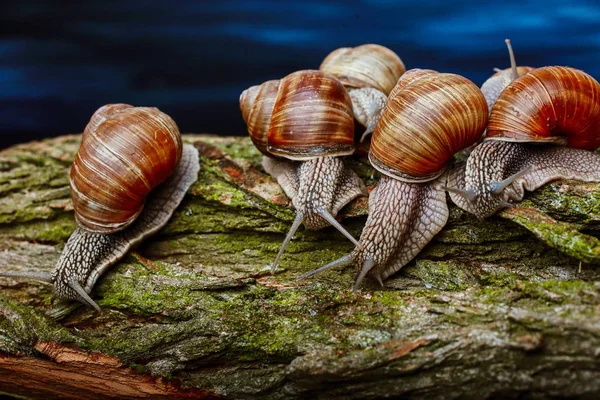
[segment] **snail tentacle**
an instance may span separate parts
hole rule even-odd
[[[100,313],[101,309],[97,304],[79,284],[74,278],[68,282],[68,286],[76,292],[78,297],[72,300],[77,300],[84,304],[86,304],[90,306]]]
[[[375,261],[371,258],[366,258],[368,259],[365,259],[359,271],[353,287],[353,292],[357,291],[360,285],[366,276],[371,270],[375,265]],[[379,279],[380,279],[380,275],[377,275]]]
[[[32,279],[48,283],[52,283],[52,278],[51,274],[45,273],[31,273],[9,272],[0,272],[0,277],[17,278],[25,278]]]
[[[168,221],[177,207],[183,199],[189,188],[197,179],[198,172],[200,168],[198,155],[198,151],[191,145],[184,145],[181,160],[172,175],[154,190],[147,200],[143,210],[137,219],[124,230],[110,234],[93,233],[78,227],[69,238],[53,272],[49,278],[54,287],[54,296],[60,299],[75,300],[91,306],[99,311],[99,307],[89,296],[98,278],[112,265],[120,259],[133,247],[139,244],[147,237],[161,229]],[[48,281],[47,274],[15,274],[11,276],[29,277]]]
[[[271,270],[274,271],[286,247],[301,224],[304,223],[307,229],[317,230],[331,225],[355,244],[359,242],[334,218],[340,209],[354,199],[365,194],[366,190],[362,181],[353,171],[347,168],[339,157],[320,157],[298,163],[285,160],[277,160],[264,157],[263,165],[268,173],[275,177],[286,194],[290,197],[297,214],[295,219],[274,261],[271,265]]]
[[[354,263],[357,267],[357,277],[354,290],[358,288],[365,277],[371,277],[380,283],[415,257],[422,249],[444,226],[448,218],[448,210],[444,191],[438,188],[442,178],[428,183],[406,183],[384,175],[369,197],[369,218],[364,228],[358,244],[352,253],[320,268],[303,275],[298,279],[304,279],[334,267]]]
[[[345,266],[353,263],[352,254],[348,254],[328,264],[317,269],[311,271],[302,275],[295,280],[300,281],[313,276],[330,269],[340,266]]]
[[[458,165],[453,168],[449,176],[447,185],[461,190],[474,191],[478,194],[473,202],[450,191],[450,196],[453,202],[466,211],[474,214],[480,218],[488,217],[505,207],[515,206],[507,200],[519,201],[523,199],[525,190],[533,191],[551,181],[561,179],[572,179],[587,182],[600,181],[600,155],[590,151],[550,145],[540,145],[521,143],[492,141],[484,142],[476,148],[466,164]],[[486,160],[486,168],[482,168],[479,160]]]
[[[319,214],[326,220],[334,227],[351,241],[354,245],[358,245],[358,241],[335,219],[326,209],[322,208],[318,210]]]
[[[283,254],[285,249],[290,242],[296,232],[305,219],[303,215],[299,211],[296,215],[291,227],[288,232],[281,246],[275,259],[270,267],[273,273],[276,269],[280,259]]]

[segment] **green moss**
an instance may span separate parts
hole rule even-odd
[[[591,184],[587,186],[587,190],[573,189],[567,182],[552,182],[536,192],[527,199],[538,208],[543,211],[552,215],[560,215],[563,220],[583,220],[586,222],[596,222],[600,217],[600,192],[596,185]]]
[[[72,212],[53,212],[53,217],[46,220],[36,220],[18,224],[0,225],[0,235],[3,235],[18,239],[49,243],[58,243],[65,242],[76,228],[76,224]]]
[[[523,226],[533,233],[547,244],[560,250],[566,254],[587,263],[600,263],[600,240],[592,236],[581,233],[570,223],[559,222],[546,217],[541,216],[530,211],[525,211],[520,213],[513,213],[509,214],[509,218]]]
[[[46,341],[60,343],[80,343],[79,339],[70,333],[63,327],[53,322],[33,308],[24,305],[7,299],[6,297],[0,296],[0,336],[6,339],[0,347],[0,350],[11,353],[23,352],[29,354],[33,352],[32,346],[39,342]]]
[[[404,273],[409,276],[417,277],[425,283],[426,287],[430,287],[442,290],[460,290],[477,283],[477,280],[468,272],[468,268],[463,264],[455,262],[421,260],[416,261],[415,266],[411,266],[405,269]]]

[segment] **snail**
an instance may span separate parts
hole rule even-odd
[[[317,70],[303,70],[291,74],[280,80],[272,80],[245,90],[240,97],[240,107],[253,143],[265,156],[262,163],[265,170],[274,177],[291,200],[296,212],[296,217],[271,267],[274,271],[291,238],[302,223],[309,229],[316,230],[332,225],[356,245],[356,240],[335,218],[340,209],[356,197],[367,194],[363,182],[354,172],[345,166],[340,156],[349,155],[354,152],[354,122],[350,97],[344,87],[336,78]]]
[[[82,142],[70,170],[71,195],[78,226],[68,240],[54,270],[49,274],[2,273],[1,276],[33,278],[51,283],[56,298],[79,301],[101,311],[99,307],[89,294],[98,278],[132,248],[159,230],[166,224],[192,184],[196,181],[199,168],[198,152],[192,145],[183,145],[177,125],[169,116],[155,108],[135,107],[125,104],[110,104],[100,108],[93,114],[82,136]]]
[[[442,229],[448,218],[445,189],[445,167],[456,152],[476,142],[486,126],[488,114],[485,98],[477,86],[469,80],[461,76],[428,70],[408,70],[399,80],[389,97],[385,108],[373,133],[369,158],[373,166],[384,175],[369,196],[369,215],[357,246],[351,253],[325,266],[310,272],[298,278],[300,280],[337,266],[352,264],[357,266],[356,290],[367,275],[383,285],[383,280],[396,272],[407,263]]]
[[[375,44],[367,44],[351,48],[347,47],[334,50],[322,62],[319,69],[334,76],[340,80],[348,90],[352,103],[353,112],[357,121],[366,128],[360,140],[362,142],[368,134],[372,132],[386,103],[387,97],[400,77],[406,70],[402,60],[391,50],[383,46]]]
[[[517,66],[511,43],[509,39],[504,39],[508,49],[511,67],[503,70],[497,68],[493,68],[496,73],[483,83],[481,89],[488,105],[488,109],[491,111],[492,107],[500,94],[512,81],[534,69],[533,67],[525,66]]]
[[[473,150],[466,163],[454,169],[449,175],[448,184],[451,198],[458,206],[480,218],[488,217],[505,207],[514,206],[513,202],[522,200],[525,190],[533,191],[550,181],[558,179],[574,179],[588,182],[600,181],[600,156],[592,151],[600,146],[600,85],[594,78],[582,71],[570,67],[550,66],[535,69],[513,81],[499,96],[491,111],[486,139]]]

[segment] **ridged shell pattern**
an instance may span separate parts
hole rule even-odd
[[[149,192],[165,180],[173,171],[179,162],[182,152],[182,141],[177,125],[170,117],[155,108],[137,107],[121,104],[103,106],[95,112],[84,131],[81,144],[70,171],[71,194],[77,222],[83,228],[89,231],[100,233],[111,233],[122,229],[134,221],[143,208],[145,199]]]
[[[279,80],[271,80],[260,85],[254,86],[244,91],[240,97],[240,108],[250,136],[254,144],[263,154],[270,155],[267,150],[267,140],[271,117],[278,91],[279,85]]]
[[[512,81],[516,79],[513,74],[512,68],[508,68],[501,71],[497,72],[484,82],[481,89],[488,104],[488,107],[490,111],[501,93]],[[535,69],[536,68],[525,66],[516,66],[517,74],[519,77]]]
[[[390,98],[373,134],[369,156],[372,165],[382,173],[400,180],[410,182],[424,182],[434,179],[444,171],[446,163],[452,158],[455,153],[475,143],[481,135],[487,123],[488,111],[485,99],[479,88],[469,80],[459,75],[444,73],[426,73],[420,78],[414,80]]]
[[[522,142],[567,142],[569,147],[592,150],[600,147],[600,85],[594,78],[582,71],[570,67],[552,66],[538,68],[516,79],[502,92],[491,111],[487,135],[488,139]]]
[[[398,79],[406,70],[403,63],[396,53],[386,47],[374,44],[366,44],[352,48],[340,48],[335,50],[327,56],[321,64],[320,70],[336,77],[346,86],[359,88],[368,87],[377,89],[388,95],[396,83]]]
[[[315,70],[305,70],[292,73],[281,80],[269,128],[267,149],[269,153],[295,160],[305,160],[323,156],[333,156],[348,155],[354,153],[354,120],[351,101],[346,89],[338,80],[331,76]]]
[[[400,77],[390,93],[388,97],[394,97],[405,87],[409,85],[415,81],[422,78],[426,76],[430,76],[434,74],[439,74],[439,72],[434,70],[428,69],[423,69],[415,68],[407,71]]]

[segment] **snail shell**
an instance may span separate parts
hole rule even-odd
[[[363,88],[364,87],[375,88],[388,95],[396,83],[398,79],[406,70],[402,60],[391,50],[383,46],[374,44],[367,44],[352,48],[339,48],[330,53],[322,62],[319,69],[336,77],[347,87]]]
[[[400,79],[399,85],[404,85],[400,90],[393,89],[394,96],[390,96],[385,109],[374,132],[369,157],[373,166],[384,174],[406,182],[425,182],[436,178],[443,172],[446,164],[455,153],[475,143],[481,135],[487,123],[488,111],[485,99],[479,88],[468,79],[458,75],[422,71],[407,72],[408,85]]]
[[[553,142],[575,148],[593,150],[600,146],[600,84],[592,77],[583,71],[568,67],[550,66],[535,69],[512,82],[501,94],[491,111],[487,136],[490,139],[518,142]]]
[[[268,81],[257,87],[252,87],[243,92],[240,98],[240,107],[251,137],[255,145],[266,155],[283,157],[294,160],[306,160],[318,157],[348,155],[354,153],[354,123],[351,100],[346,90],[338,80],[331,76],[317,70],[304,70],[295,72],[278,81]]]
[[[111,233],[122,229],[131,224],[143,209],[145,199],[149,192],[165,180],[172,173],[179,162],[182,152],[182,141],[177,125],[170,117],[155,108],[130,106],[125,104],[114,104],[105,106],[97,110],[86,127],[83,135],[81,144],[70,171],[71,194],[77,223],[86,230],[97,233]]]
[[[259,85],[253,86],[243,92],[240,97],[240,108],[250,136],[255,146],[265,155],[272,156],[267,149],[267,145],[268,133],[272,114],[279,87],[279,80],[271,80]]]

